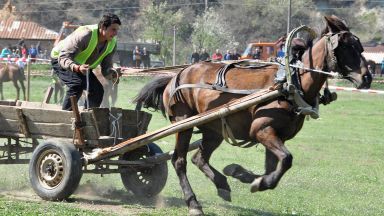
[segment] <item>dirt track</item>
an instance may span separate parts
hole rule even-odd
[[[106,215],[137,215],[141,213],[150,213],[151,209],[158,208],[162,208],[168,205],[175,205],[179,206],[184,204],[182,200],[176,199],[165,200],[165,198],[161,196],[150,199],[141,199],[125,191],[111,188],[101,187],[97,187],[91,183],[87,183],[80,186],[73,196],[69,200],[62,202],[70,207],[83,209],[92,211],[96,211]],[[0,191],[0,195],[7,199],[14,200],[36,202],[46,202],[36,195],[32,189],[27,188],[22,190]]]

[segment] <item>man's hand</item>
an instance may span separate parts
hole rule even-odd
[[[81,66],[80,64],[79,71],[79,72],[85,75],[87,74],[85,73],[87,73],[89,69],[89,65],[87,64],[82,64]]]
[[[81,73],[84,75],[86,75],[86,73],[87,73],[89,69],[89,65],[87,64],[84,64],[80,65],[75,65],[74,70],[74,72]]]

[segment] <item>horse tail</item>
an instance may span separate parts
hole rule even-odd
[[[147,84],[142,88],[138,94],[134,99],[133,102],[137,104],[137,105],[136,109],[140,109],[142,105],[145,108],[152,108],[156,111],[160,110],[165,117],[165,109],[163,101],[163,93],[167,85],[173,77],[167,77],[169,76],[165,77],[161,77],[154,79]]]

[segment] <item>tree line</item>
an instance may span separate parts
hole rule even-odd
[[[264,41],[269,42],[274,41],[286,33],[287,29],[288,6],[289,0],[240,0],[236,1],[224,0],[208,0],[208,5],[205,5],[205,0],[77,0],[66,1],[59,0],[54,3],[50,0],[12,0],[10,4],[15,5],[17,16],[23,19],[32,20],[54,30],[58,31],[63,21],[69,21],[80,24],[89,24],[97,22],[103,13],[110,12],[117,14],[124,23],[119,34],[119,40],[128,41],[142,41],[157,42],[161,44],[161,51],[159,58],[163,60],[168,64],[172,63],[173,40],[176,39],[176,64],[185,63],[194,49],[205,48],[212,53],[216,49],[234,49],[243,50],[248,42],[255,41]],[[294,0],[291,7],[291,28],[304,24],[309,26],[320,32],[323,27],[322,16],[334,14],[344,19],[354,33],[359,36],[362,42],[383,43],[384,23],[380,21],[384,18],[383,3],[378,1],[361,0],[349,1],[334,1]],[[174,39],[174,30],[177,34]]]

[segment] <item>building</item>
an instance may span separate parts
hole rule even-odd
[[[34,22],[28,21],[20,21],[11,17],[5,20],[0,20],[0,48],[11,45],[12,47],[16,47],[16,46],[22,37],[28,49],[32,44],[36,45],[39,41],[42,52],[45,48],[49,52],[52,48],[54,42],[58,35],[58,33],[42,26]]]

